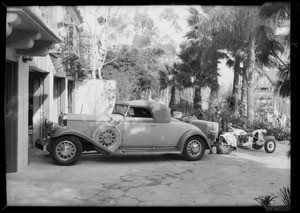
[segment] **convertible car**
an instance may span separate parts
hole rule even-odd
[[[51,157],[56,164],[63,165],[72,165],[76,163],[81,156],[82,152],[94,150],[100,153],[108,155],[115,154],[129,154],[136,153],[140,154],[159,153],[174,153],[181,154],[183,158],[189,161],[193,161],[200,160],[207,149],[211,150],[211,148],[216,139],[219,127],[212,122],[197,121],[192,124],[171,117],[170,109],[166,105],[152,101],[136,100],[116,103],[114,108],[112,114],[89,115],[89,114],[66,114],[59,124],[49,121],[45,121],[45,131],[44,138],[40,139],[35,142],[35,146],[40,149],[49,152]]]

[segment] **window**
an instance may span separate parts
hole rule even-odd
[[[116,104],[113,110],[112,114],[120,114],[124,116],[125,116],[125,115],[128,105],[118,104]]]
[[[147,108],[141,107],[130,107],[129,111],[128,112],[128,117],[136,117],[149,118],[153,118],[151,111]]]

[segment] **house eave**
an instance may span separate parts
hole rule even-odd
[[[51,48],[53,48],[54,44],[62,41],[62,39],[39,17],[28,7],[7,7],[6,33],[6,47],[8,48],[15,49],[18,55],[39,56],[46,56]]]

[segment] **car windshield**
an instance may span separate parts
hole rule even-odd
[[[124,116],[125,116],[126,110],[127,112],[128,105],[124,104],[116,104],[113,110],[112,114],[120,114]]]

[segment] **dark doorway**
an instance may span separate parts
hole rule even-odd
[[[17,170],[17,156],[18,134],[18,77],[18,64],[13,62],[6,62],[5,73],[5,137],[6,171],[7,173],[16,172]]]
[[[61,113],[64,113],[64,101],[62,95],[64,91],[65,84],[64,82],[64,78],[56,77],[54,77],[53,96],[54,94],[53,100],[54,104],[53,109],[53,113],[57,119]],[[53,120],[56,122],[58,122],[58,120]]]
[[[74,85],[74,81],[68,81],[68,113],[74,113],[73,110],[73,97]]]
[[[44,106],[43,104],[46,97],[45,98],[44,91],[44,74],[39,72],[35,72],[31,70],[30,69],[29,76],[29,101],[28,114],[29,144],[29,148],[34,148],[34,141],[37,139],[42,137],[43,126],[44,116]]]

